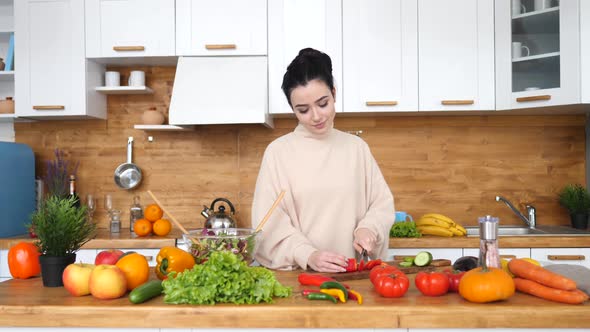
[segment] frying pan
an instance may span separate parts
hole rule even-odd
[[[127,150],[127,162],[119,165],[116,169],[114,175],[114,180],[117,185],[118,186],[123,189],[132,189],[139,185],[141,181],[142,177],[142,173],[138,166],[132,163],[132,153],[133,137],[128,137]]]

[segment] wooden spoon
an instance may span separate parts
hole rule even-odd
[[[257,227],[254,232],[255,233],[259,232],[262,228],[264,224],[268,221],[274,210],[276,208],[283,198],[285,194],[285,191],[282,191],[277,198],[267,213]]]
[[[150,190],[146,191],[151,197],[170,218],[178,228],[192,240],[192,242],[197,243],[197,240],[190,236],[189,232],[179,223],[176,219],[160,202]]]

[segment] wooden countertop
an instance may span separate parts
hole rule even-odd
[[[169,234],[163,237],[158,236],[138,237],[130,233],[129,230],[121,230],[121,233],[112,233],[107,229],[99,229],[96,237],[84,245],[82,249],[104,249],[108,248],[119,249],[155,249],[167,246],[174,246],[176,243],[176,239],[182,237],[181,232],[175,229]],[[532,236],[522,237],[515,236],[511,237],[500,237],[499,242],[500,248],[531,248],[572,247],[577,248],[590,247],[590,236],[565,236],[561,237],[553,236],[549,237],[537,236]],[[479,248],[479,237],[446,237],[424,236],[420,238],[391,238],[389,241],[390,248]],[[0,238],[0,249],[8,249],[13,245],[21,241],[31,241],[35,240],[27,236],[18,236],[9,238]]]
[[[383,298],[376,294],[368,280],[355,280],[347,283],[364,296],[364,303],[359,305],[352,301],[337,304],[321,301],[309,301],[299,294],[303,288],[297,281],[298,272],[277,272],[277,277],[284,285],[293,287],[293,294],[290,298],[278,299],[272,304],[246,305],[233,305],[223,304],[198,306],[186,305],[168,305],[163,302],[163,296],[139,305],[132,305],[126,297],[113,300],[98,300],[91,296],[71,297],[63,287],[55,288],[43,288],[41,279],[11,280],[0,283],[0,326],[70,327],[215,328],[228,327],[245,328],[468,328],[590,328],[590,304],[576,305],[561,304],[518,293],[508,300],[494,303],[482,304],[469,303],[453,292],[440,297],[427,297],[420,294],[412,282],[409,290],[404,297],[396,299]]]

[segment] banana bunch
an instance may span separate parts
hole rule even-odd
[[[418,230],[424,235],[431,235],[448,237],[457,236],[465,236],[466,232],[465,228],[460,225],[456,223],[450,218],[441,214],[435,213],[429,213],[420,217],[415,223]]]

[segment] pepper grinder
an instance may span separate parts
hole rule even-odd
[[[488,215],[481,217],[478,218],[480,234],[479,266],[493,267],[497,268],[501,267],[497,237],[498,237],[498,232],[499,218]]]

